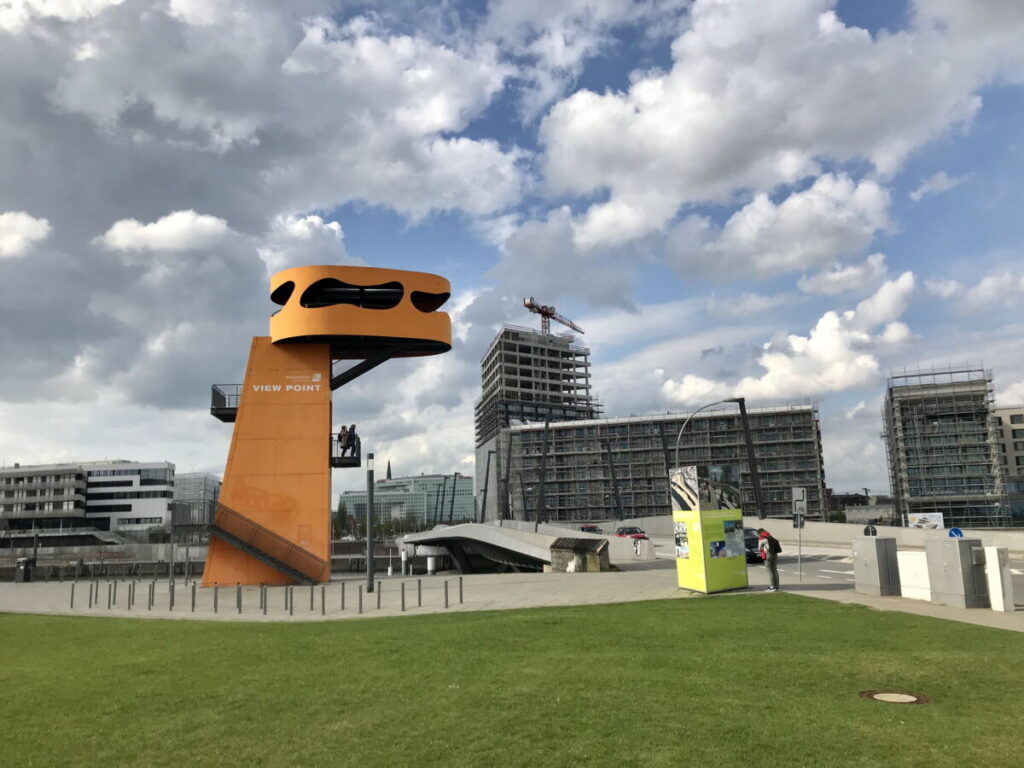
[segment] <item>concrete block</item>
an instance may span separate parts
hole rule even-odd
[[[980,539],[956,538],[933,538],[926,541],[926,551],[931,589],[932,603],[963,608],[988,608],[990,604],[985,569],[985,553]]]
[[[864,594],[880,596],[900,596],[901,586],[895,538],[861,536],[853,538],[853,553],[855,580],[855,591]]]

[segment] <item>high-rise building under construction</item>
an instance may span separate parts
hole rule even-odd
[[[1006,527],[1010,522],[1005,500],[993,410],[992,375],[979,364],[907,371],[889,378],[883,413],[890,479],[897,516],[906,525],[921,527],[966,527],[973,528]]]
[[[600,406],[591,390],[589,349],[577,343],[571,334],[542,333],[523,327],[504,325],[489,347],[481,363],[482,395],[475,408],[476,446],[480,447],[513,421],[525,423],[597,418],[600,414]]]

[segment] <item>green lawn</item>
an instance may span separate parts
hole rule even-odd
[[[295,624],[253,624],[0,615],[0,690],[2,694],[0,761],[4,766],[287,766],[788,765],[1009,766],[1022,764],[1020,725],[1024,676],[1024,638],[1021,634],[780,594],[646,602],[615,605]],[[857,697],[858,691],[884,689],[919,692],[932,698],[927,705],[882,704]]]

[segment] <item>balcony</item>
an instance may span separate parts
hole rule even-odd
[[[228,384],[226,385],[213,385],[211,389],[211,415],[225,423],[234,423],[236,419],[242,388],[241,384]]]
[[[356,468],[361,466],[361,440],[357,434],[353,443],[345,446],[338,442],[338,434],[330,434],[330,466],[333,468]]]

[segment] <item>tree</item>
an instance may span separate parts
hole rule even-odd
[[[349,522],[347,507],[339,495],[338,505],[332,523],[332,537],[336,539],[342,537],[347,534]]]

